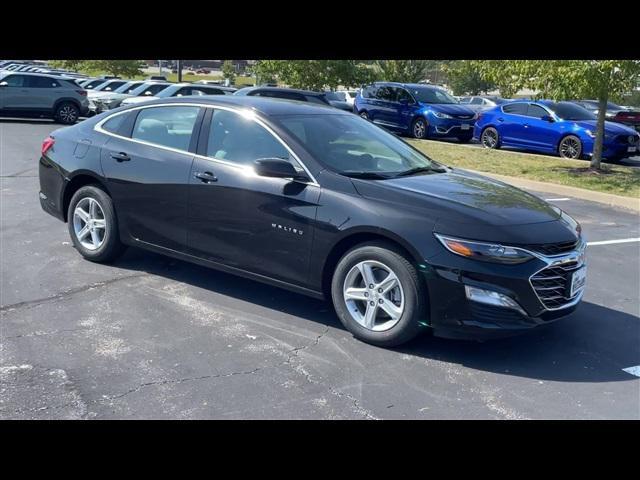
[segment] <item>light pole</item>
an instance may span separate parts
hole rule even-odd
[[[181,60],[177,60],[177,73],[178,77],[177,80],[179,83],[182,82],[182,62]]]

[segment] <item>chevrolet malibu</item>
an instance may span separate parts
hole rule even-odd
[[[341,322],[356,338],[380,346],[397,346],[427,329],[446,337],[484,337],[526,331],[572,313],[582,298],[586,280],[585,245],[579,224],[561,210],[528,193],[489,178],[442,165],[366,119],[327,106],[250,96],[210,96],[158,100],[106,112],[72,127],[57,130],[44,140],[39,167],[41,208],[66,223],[76,250],[89,261],[113,262],[128,245],[138,247],[332,301]]]

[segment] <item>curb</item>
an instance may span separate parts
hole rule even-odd
[[[543,192],[572,197],[604,204],[615,207],[631,210],[640,214],[640,198],[628,197],[589,190],[580,188],[530,180],[496,174],[466,169],[471,172],[505,182],[519,188],[529,189]]]

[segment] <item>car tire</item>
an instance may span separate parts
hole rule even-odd
[[[428,128],[428,123],[423,117],[418,117],[412,122],[411,129],[411,134],[413,138],[420,139],[426,139],[428,135],[427,136]]]
[[[70,102],[61,102],[56,108],[54,115],[55,120],[60,123],[67,125],[75,124],[79,118],[80,114],[80,110],[74,103]]]
[[[485,148],[494,149],[500,149],[501,143],[500,136],[496,128],[492,127],[486,127],[482,132],[480,137],[480,141],[481,145]]]
[[[366,120],[369,120],[369,116],[367,112],[365,111],[360,111],[358,114],[360,117]]]
[[[558,153],[561,158],[572,159],[576,160],[582,158],[582,143],[578,136],[572,135],[567,135],[561,139],[558,145]]]
[[[331,294],[335,310],[344,327],[357,338],[365,342],[382,347],[390,347],[399,345],[413,339],[421,330],[420,321],[425,319],[427,297],[425,285],[413,264],[404,253],[392,244],[385,242],[373,242],[356,246],[345,253],[338,263],[334,272],[331,285]],[[389,278],[389,272],[395,276],[397,285],[388,291],[381,293],[389,284],[385,285]],[[368,285],[364,278],[366,274],[372,283]]]
[[[95,262],[105,263],[113,261],[121,255],[125,249],[119,238],[118,224],[115,210],[111,198],[103,189],[96,185],[90,185],[79,188],[72,197],[69,204],[67,216],[69,233],[74,246],[85,259]]]

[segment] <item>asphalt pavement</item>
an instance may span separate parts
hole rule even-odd
[[[0,419],[91,419],[138,418],[185,419],[205,418],[293,419],[640,419],[640,221],[636,214],[586,201],[540,194],[581,221],[588,241],[588,284],[583,303],[571,317],[527,335],[482,343],[446,340],[424,335],[398,349],[381,349],[357,341],[341,326],[330,304],[248,280],[132,248],[114,265],[100,265],[83,260],[71,245],[66,226],[41,210],[38,199],[38,160],[41,142],[57,124],[26,121],[0,121],[0,316]],[[626,243],[597,243],[622,240]]]

